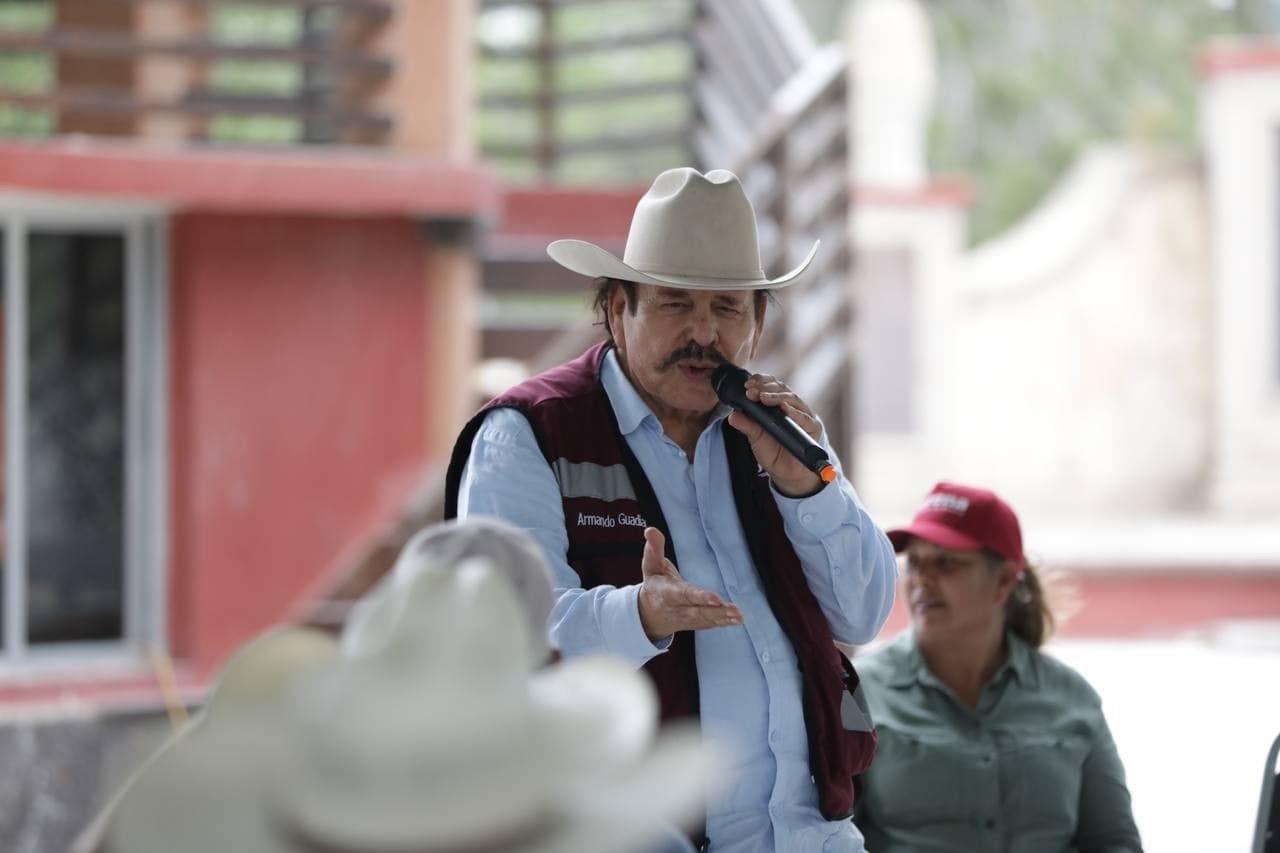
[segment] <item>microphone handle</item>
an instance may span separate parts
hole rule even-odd
[[[744,411],[773,437],[785,449],[812,471],[821,475],[830,465],[829,457],[824,448],[816,442],[797,424],[779,408],[765,405],[758,401],[743,397],[735,401],[736,405]]]

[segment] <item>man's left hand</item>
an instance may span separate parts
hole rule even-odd
[[[824,484],[819,476],[788,452],[756,422],[743,412],[735,410],[728,416],[728,424],[746,436],[757,460],[770,478],[774,487],[785,496],[794,498],[811,496],[821,490]],[[779,408],[815,441],[821,440],[822,424],[806,403],[777,378],[769,375],[753,374],[746,382],[745,389],[747,397],[766,405]]]

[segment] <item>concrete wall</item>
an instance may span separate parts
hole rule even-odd
[[[1110,149],[1087,154],[1042,207],[1011,233],[970,253],[954,299],[955,336],[964,343],[937,365],[958,413],[939,437],[958,477],[998,483],[1018,505],[1043,512],[1095,515],[1169,513],[1202,510],[1206,502],[1212,402],[1208,228],[1201,183],[1195,164],[1132,150]]]
[[[1196,164],[1155,153],[1108,147],[1087,154],[1037,210],[1007,234],[967,252],[959,248],[963,211],[905,209],[894,224],[883,210],[870,217],[864,209],[858,240],[863,252],[898,244],[916,260],[911,311],[913,422],[907,429],[864,432],[860,439],[860,487],[869,501],[899,515],[909,511],[935,480],[947,477],[990,484],[1030,514],[1087,515],[1170,513],[1202,509],[1207,503],[1212,401],[1208,227],[1201,181]]]
[[[55,717],[19,719],[0,727],[0,822],[0,849],[10,853],[46,853],[66,850],[111,793],[129,777],[144,759],[167,738],[172,728],[163,711],[151,710],[100,715],[64,713]]]

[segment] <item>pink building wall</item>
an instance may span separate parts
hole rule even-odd
[[[422,232],[411,220],[194,214],[175,217],[171,232],[171,493],[170,634],[174,653],[201,674],[217,667],[228,653],[254,633],[284,617],[301,593],[380,516],[392,514],[422,470],[426,429],[424,334],[428,290]]]

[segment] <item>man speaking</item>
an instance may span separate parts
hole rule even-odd
[[[862,840],[850,820],[857,775],[869,764],[876,740],[852,670],[832,643],[863,644],[877,635],[892,605],[896,575],[893,547],[868,516],[844,476],[825,482],[744,413],[721,405],[709,379],[717,366],[750,362],[760,341],[769,290],[792,284],[812,260],[817,245],[797,268],[774,280],[761,272],[754,212],[735,174],[680,168],[661,173],[636,208],[622,259],[588,242],[561,239],[548,246],[549,256],[572,271],[592,277],[608,339],[577,358],[527,380],[488,404],[462,429],[447,476],[446,516],[497,515],[531,532],[545,551],[557,580],[549,637],[564,656],[609,652],[648,670],[658,690],[664,719],[696,715],[705,733],[730,748],[729,784],[713,795],[697,845],[713,851],[863,851]],[[745,397],[781,411],[825,447],[822,424],[806,403],[774,376],[751,375]]]

